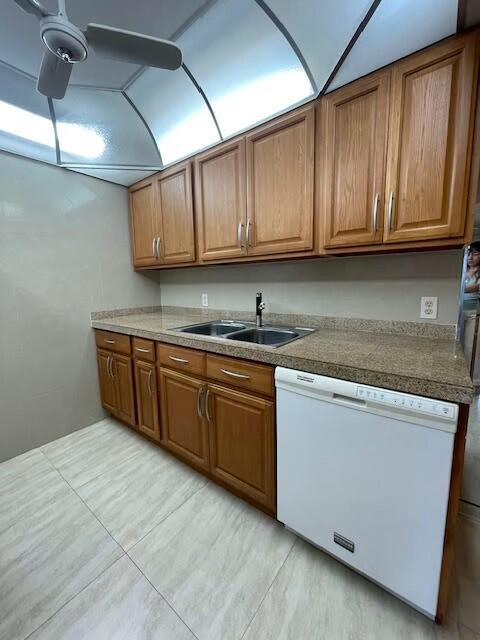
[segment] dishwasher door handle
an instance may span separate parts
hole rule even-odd
[[[362,407],[366,406],[365,400],[360,399],[350,396],[348,396],[336,393],[333,393],[332,397],[334,401],[339,403],[353,406],[358,407]]]

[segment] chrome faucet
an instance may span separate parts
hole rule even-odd
[[[256,297],[256,326],[258,327],[262,327],[263,325],[262,312],[265,308],[265,304],[262,300],[262,292],[257,292]]]

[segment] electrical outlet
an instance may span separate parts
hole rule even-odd
[[[420,318],[435,319],[437,318],[438,304],[438,297],[432,297],[421,297],[420,314]]]
[[[208,294],[206,293],[202,293],[202,306],[204,307],[208,307]]]

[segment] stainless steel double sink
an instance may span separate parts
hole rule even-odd
[[[292,327],[281,327],[266,325],[258,328],[253,322],[245,322],[224,320],[220,320],[190,325],[173,329],[176,331],[193,334],[221,338],[228,340],[279,347],[312,333],[315,329]]]

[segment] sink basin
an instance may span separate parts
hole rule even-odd
[[[299,337],[299,333],[291,330],[275,329],[263,328],[251,328],[238,331],[228,336],[227,339],[258,344],[273,346],[279,346],[291,341]]]
[[[277,327],[266,325],[262,327],[256,327],[254,323],[247,321],[240,321],[218,320],[176,328],[175,331],[191,334],[221,338],[225,340],[229,340],[269,346],[274,347],[280,347],[292,341],[310,334],[315,330],[309,328]]]
[[[217,321],[219,322],[210,322],[179,328],[178,331],[194,334],[218,337],[233,332],[245,329],[245,324]]]

